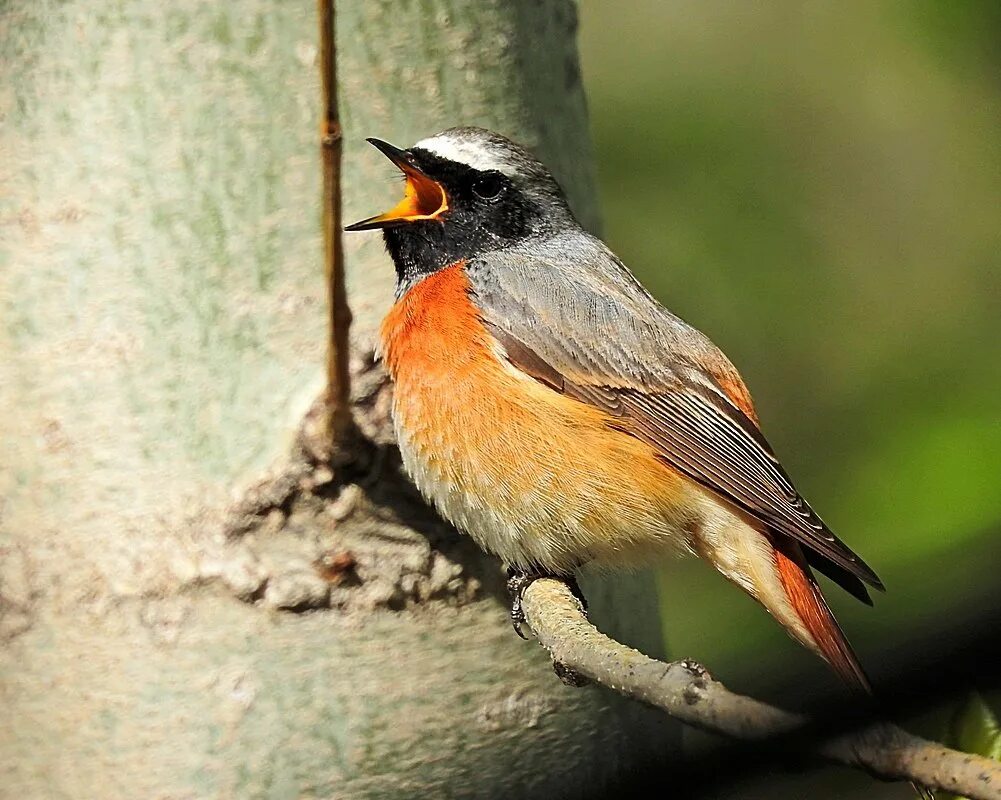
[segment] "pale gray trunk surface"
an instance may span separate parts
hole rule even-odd
[[[318,196],[316,21],[312,2],[41,2],[21,0],[0,11],[0,354],[0,796],[21,798],[582,797],[647,748],[669,757],[677,737],[644,711],[618,703],[604,690],[565,688],[555,679],[540,647],[517,640],[507,623],[498,565],[423,510],[386,447],[374,470],[344,487],[317,474],[299,474],[295,492],[227,537],[227,513],[243,487],[284,466],[299,422],[321,387],[324,323]],[[576,10],[572,2],[340,2],[339,19],[347,221],[381,211],[399,192],[392,168],[362,142],[370,134],[404,145],[451,124],[481,124],[521,138],[555,166],[587,224],[596,222],[584,103],[574,40]],[[387,388],[365,357],[392,295],[393,273],[376,235],[347,239],[360,417],[367,433],[386,441]],[[651,581],[632,575],[618,591],[594,581],[588,588],[601,626],[656,655],[661,637]],[[332,562],[347,551],[356,565],[342,577]]]

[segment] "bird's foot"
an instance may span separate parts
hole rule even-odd
[[[543,578],[550,578],[563,582],[570,590],[581,606],[583,613],[587,614],[587,602],[574,575],[561,575],[549,574],[538,571],[527,571],[514,568],[508,568],[507,589],[511,600],[510,615],[512,625],[516,633],[523,639],[527,639],[521,628],[527,621],[523,606],[523,595],[528,586],[537,580]]]

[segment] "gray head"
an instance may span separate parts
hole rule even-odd
[[[449,129],[422,140],[405,151],[376,139],[368,139],[402,170],[407,179],[405,198],[392,210],[350,226],[346,230],[383,229],[386,246],[396,265],[399,282],[404,285],[458,261],[471,259],[534,237],[546,236],[577,225],[559,185],[542,163],[522,147],[499,135],[481,128],[466,127]]]

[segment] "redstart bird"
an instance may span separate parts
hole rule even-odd
[[[517,587],[543,574],[571,580],[578,568],[644,566],[671,553],[696,553],[759,602],[797,640],[826,660],[849,685],[868,691],[866,676],[820,591],[812,570],[817,570],[869,605],[867,586],[884,589],[876,574],[829,530],[794,487],[762,433],[749,392],[735,367],[707,337],[660,305],[603,242],[583,230],[572,214],[559,184],[536,158],[504,137],[478,128],[451,128],[405,150],[369,138],[405,175],[405,196],[392,210],[347,227],[352,231],[381,229],[397,272],[397,300],[381,326],[381,353],[394,383],[393,418],[404,465],[418,487],[444,517],[507,565]]]

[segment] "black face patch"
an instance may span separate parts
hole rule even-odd
[[[521,192],[510,178],[494,170],[482,171],[448,160],[422,149],[410,151],[418,168],[428,176],[439,182],[446,194],[449,209],[434,219],[412,221],[385,229],[383,233],[387,248],[396,266],[399,287],[407,287],[419,278],[462,260],[467,260],[488,251],[502,248],[527,237],[538,227],[542,217],[541,206]]]

